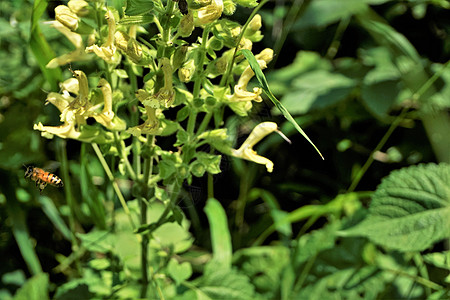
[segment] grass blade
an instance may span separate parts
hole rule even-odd
[[[217,200],[213,198],[209,198],[206,205],[204,209],[208,219],[210,225],[211,235],[211,240],[213,252],[213,259],[219,264],[218,268],[224,268],[231,269],[232,253],[232,248],[230,232],[229,232],[227,219],[226,214],[222,206]]]
[[[20,208],[15,199],[11,199],[8,203],[7,210],[8,208],[8,214],[12,221],[12,231],[18,246],[23,258],[26,263],[31,274],[35,275],[43,272],[38,258],[33,246],[27,227],[26,223],[26,219],[24,211]]]
[[[241,52],[246,58],[256,77],[260,85],[264,92],[267,96],[280,111],[289,122],[292,123],[299,133],[311,144],[321,157],[323,159],[324,159],[323,155],[298,124],[287,110],[276,98],[270,90],[266,79],[257,61],[252,52],[246,49],[242,49]]]
[[[42,207],[42,209],[49,219],[53,224],[59,231],[64,237],[66,239],[69,241],[71,240],[72,234],[71,232],[62,218],[58,210],[55,205],[50,198],[43,196],[41,196],[38,200]]]

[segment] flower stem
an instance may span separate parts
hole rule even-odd
[[[108,177],[112,184],[113,188],[117,195],[125,213],[129,219],[131,225],[133,229],[133,230],[137,228],[136,227],[132,219],[131,214],[125,200],[111,171],[101,151],[96,143],[90,143],[93,148]]]
[[[231,61],[227,66],[226,72],[225,73],[221,80],[220,85],[222,87],[226,86],[228,83],[234,63],[234,62],[239,45],[248,26],[250,22],[256,14],[262,7],[264,5],[269,1],[267,0],[262,0],[258,6],[253,10],[251,14],[248,18],[241,31],[237,41],[236,43],[236,47],[234,48],[234,52]]]
[[[132,181],[136,182],[137,178],[136,174],[133,169],[131,165],[125,152],[125,143],[120,138],[118,132],[114,131],[113,133],[114,135],[114,139],[116,143],[117,149],[118,147],[119,154],[121,158],[124,162],[128,173]]]

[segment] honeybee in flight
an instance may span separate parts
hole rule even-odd
[[[36,186],[38,187],[40,192],[42,192],[47,185],[48,184],[49,184],[56,187],[63,187],[64,185],[62,180],[57,176],[40,168],[35,167],[31,166],[28,166],[24,177],[27,178],[32,178],[30,179],[36,182]]]

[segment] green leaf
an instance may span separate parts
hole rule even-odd
[[[41,31],[39,24],[39,20],[42,15],[45,11],[47,7],[47,0],[35,0],[31,19],[31,23],[30,42],[29,40],[30,47],[38,63],[40,68],[46,79],[50,84],[53,90],[59,90],[58,83],[62,78],[62,74],[59,68],[50,69],[46,68],[48,62],[56,56],[52,49],[47,42],[44,36]]]
[[[54,300],[60,300],[81,299],[89,299],[93,296],[89,291],[88,285],[83,277],[79,279],[73,279],[66,283],[58,287],[54,296]]]
[[[297,131],[301,133],[304,138],[309,142],[320,155],[322,159],[324,159],[323,155],[306,134],[296,122],[287,110],[276,98],[272,93],[269,88],[267,81],[257,61],[252,52],[246,49],[242,49],[241,52],[246,58],[248,61],[250,66],[255,74],[258,81],[261,87],[265,93],[274,104],[282,113],[288,121],[292,123],[297,130]]]
[[[369,211],[368,217],[356,226],[341,232],[345,236],[363,236],[368,238],[373,242],[388,248],[404,251],[423,251],[442,239],[450,237],[450,165],[443,163],[438,165],[432,164],[413,166],[395,171],[385,178],[375,191]]]
[[[277,299],[280,284],[283,284],[280,279],[286,267],[291,263],[290,256],[290,249],[286,247],[277,245],[279,246],[267,246],[244,248],[237,251],[236,252],[233,257],[233,265],[235,265],[245,274],[249,277],[257,292],[263,296],[262,299]]]
[[[450,272],[450,251],[446,250],[448,251],[440,252],[429,253],[423,256],[424,261],[429,264],[431,264],[437,267],[449,270]]]
[[[48,274],[44,273],[39,273],[30,278],[22,287],[18,290],[13,299],[16,300],[41,300],[50,299],[48,293],[48,282],[49,284]]]
[[[407,57],[412,60],[422,68],[421,58],[417,51],[414,47],[408,40],[405,36],[398,32],[392,27],[374,13],[370,11],[356,16],[358,21],[373,37],[377,42],[389,48],[393,53],[397,57],[403,55]]]
[[[225,211],[221,205],[217,200],[213,198],[209,198],[206,205],[204,209],[208,219],[210,225],[211,235],[211,241],[213,252],[213,259],[218,268],[225,269],[231,269],[232,251],[231,236],[228,227],[227,217]]]
[[[85,234],[77,233],[77,237],[81,240],[81,245],[87,249],[88,251],[104,253],[107,253],[114,250],[113,246],[114,240],[113,236],[107,231],[101,230],[96,230]]]
[[[309,259],[313,259],[318,253],[325,250],[332,249],[335,245],[335,241],[337,237],[336,232],[339,226],[339,222],[334,222],[318,230],[313,231],[307,234],[302,235],[298,241],[297,248],[297,254],[295,258],[294,257],[294,262],[297,267],[303,263],[308,261]]]
[[[189,279],[192,274],[192,268],[190,263],[188,262],[179,263],[173,258],[169,261],[168,266],[168,272],[170,276],[174,279],[177,285],[188,279]]]
[[[220,168],[221,156],[222,155],[207,154],[209,153],[201,152],[197,152],[196,156],[198,161],[199,162],[203,165],[208,173],[213,174],[217,174],[221,172]]]
[[[152,0],[127,0],[127,7],[125,11],[125,14],[129,16],[133,16],[142,15],[151,12],[154,8],[154,1]]]
[[[338,1],[332,0],[315,0],[310,3],[302,16],[294,26],[294,29],[312,27],[323,27],[336,22],[344,18],[348,18],[356,13],[363,12],[368,7],[367,0],[342,0]]]
[[[12,221],[12,231],[22,256],[31,274],[35,275],[43,272],[39,260],[32,244],[31,240],[26,223],[26,217],[24,211],[20,208],[15,199],[8,200],[8,215]]]
[[[196,285],[198,289],[197,294],[198,299],[208,299],[239,300],[254,300],[254,288],[249,279],[250,278],[234,269],[228,269],[218,266],[215,261],[212,261],[206,266],[204,274],[198,281]]]
[[[235,3],[242,6],[252,8],[257,6],[258,4],[257,0],[234,0]]]
[[[72,235],[70,230],[65,223],[61,217],[61,216],[58,210],[50,198],[43,196],[44,197],[39,197],[39,202],[42,206],[42,209],[58,231],[63,235],[65,239],[70,240]]]
[[[155,19],[156,18],[152,15],[138,15],[136,16],[127,16],[121,19],[118,23],[122,25],[143,25],[151,23],[153,23]]]
[[[363,84],[361,91],[361,97],[368,110],[378,117],[386,117],[391,107],[395,102],[398,97],[400,92],[399,85],[397,81],[385,81],[369,85]]]
[[[318,110],[326,108],[339,102],[346,99],[354,89],[356,85],[355,81],[343,75],[323,70],[317,70],[307,73],[294,80],[292,90],[285,95],[282,100],[282,104],[293,114],[303,114],[316,109]]]

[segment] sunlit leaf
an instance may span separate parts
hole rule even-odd
[[[365,220],[356,226],[341,232],[346,236],[363,236],[380,245],[393,249],[404,251],[423,251],[442,239],[450,237],[450,165],[443,163],[439,165],[433,164],[413,166],[392,172],[378,187],[373,197],[368,216]]]
[[[48,285],[49,281],[48,274],[44,273],[39,273],[30,278],[17,292],[14,297],[14,300],[43,300],[50,299],[48,293]]]
[[[215,262],[220,268],[227,269],[231,268],[232,250],[231,239],[226,215],[225,211],[219,202],[213,198],[209,198],[204,209],[209,221],[211,232],[211,240],[213,251],[213,258]]]

